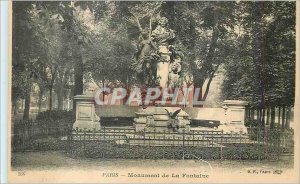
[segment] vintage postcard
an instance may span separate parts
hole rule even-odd
[[[11,1],[10,6],[10,46],[9,77],[8,176],[9,183],[299,183],[299,104],[295,103],[299,97],[299,87],[297,83],[299,64],[299,56],[296,51],[296,41],[299,34],[299,3],[295,1]]]

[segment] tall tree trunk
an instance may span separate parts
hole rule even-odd
[[[263,128],[265,125],[265,107],[263,107],[262,110],[262,116],[261,121]]]
[[[17,103],[18,105],[16,98],[14,101],[13,99],[12,105],[13,105],[12,109],[13,111],[13,115],[17,115],[18,106]]]
[[[105,92],[103,91],[102,94],[102,101],[104,104],[105,98]],[[102,82],[102,86],[103,90],[104,90],[105,86],[105,80],[103,78]]]
[[[49,90],[49,110],[52,110],[53,104],[53,89],[55,78],[53,73],[52,76],[50,83]]]
[[[267,114],[266,121],[266,125],[269,125],[270,123],[270,106],[268,106],[267,109]]]
[[[75,63],[76,61],[74,68],[75,79],[74,90],[74,96],[83,94],[83,65],[81,53],[80,51],[78,58],[77,56]],[[76,107],[76,102],[77,101],[73,100],[73,109],[75,113]]]
[[[272,106],[271,109],[271,119],[270,128],[273,129],[274,129],[275,125],[275,106]]]
[[[251,108],[248,107],[248,119],[251,119]]]
[[[56,90],[57,93],[58,107],[59,110],[63,110],[64,98],[64,89],[62,85],[58,90]]]
[[[279,105],[278,110],[278,123],[277,127],[280,127],[281,117],[281,107]]]
[[[41,110],[42,102],[43,94],[43,90],[40,89],[39,93],[38,104],[38,111],[40,114]]]
[[[53,95],[53,91],[52,87],[50,87],[49,92],[49,105],[48,109],[51,110],[52,110],[52,105]]]
[[[255,111],[257,111],[257,117],[256,118],[257,126],[260,126],[260,109],[259,108]]]
[[[31,95],[30,97],[31,93],[31,87],[32,86],[28,87],[25,98],[25,105],[24,109],[23,120],[29,120],[30,108]]]
[[[262,108],[259,108],[259,116],[258,121],[259,119],[259,124],[262,125]]]
[[[284,129],[285,127],[285,118],[286,108],[284,105],[282,108],[282,127],[280,128]]]
[[[288,129],[290,128],[290,117],[291,107],[287,107],[286,116],[285,128]]]
[[[251,119],[251,110],[249,106],[248,109],[248,119]]]
[[[58,108],[59,110],[63,110],[63,101],[64,103],[63,93],[62,95],[59,91],[59,93],[57,93],[58,104]]]
[[[251,119],[251,109],[252,108],[248,107],[248,119]]]
[[[204,100],[202,99],[203,93],[202,89],[203,81],[201,82],[196,82],[194,85],[194,92],[193,93],[195,97],[196,91],[197,93],[196,88],[199,88],[198,98],[195,100],[200,101]],[[200,105],[193,104],[194,107],[202,107],[204,106],[200,104]]]
[[[254,108],[251,108],[251,120],[254,120],[255,111]]]
[[[203,100],[207,100],[206,99],[208,95],[211,83],[213,79],[214,75],[216,71],[214,71],[211,75],[211,77],[210,77],[206,86],[205,92],[203,96]],[[216,68],[215,70],[217,70]]]
[[[65,70],[59,70],[58,75],[59,73],[59,78],[57,78],[56,83],[55,91],[57,95],[57,99],[58,101],[57,106],[59,110],[63,110],[64,108],[65,97],[66,95],[64,94],[68,92],[65,90],[65,86],[67,83],[67,79],[69,75],[69,71],[64,69]]]
[[[249,119],[249,108],[247,106],[245,109],[245,115],[246,119]]]

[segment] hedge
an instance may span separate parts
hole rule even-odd
[[[122,158],[123,159],[182,159],[184,154],[192,155],[191,159],[199,158],[202,159],[231,159],[235,160],[239,159],[244,160],[272,159],[277,159],[280,154],[280,150],[274,149],[269,145],[267,150],[265,146],[256,144],[230,144],[222,148],[222,153],[220,147],[194,147],[156,146],[141,146],[119,145],[113,142],[109,141],[95,142],[97,141],[86,141],[85,143],[82,141],[77,141],[72,144],[70,148],[68,148],[68,152],[71,157],[99,158],[108,159]]]

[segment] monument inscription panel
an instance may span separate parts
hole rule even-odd
[[[92,114],[93,108],[92,110],[92,105],[86,104],[81,104],[83,105],[79,105],[78,110],[79,110],[78,113],[78,118],[84,120],[92,120]]]

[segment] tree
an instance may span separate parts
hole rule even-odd
[[[241,26],[242,34],[238,39],[236,55],[236,59],[226,63],[226,79],[223,86],[224,96],[230,99],[240,99],[250,101],[250,106],[260,112],[258,119],[259,123],[264,127],[264,112],[266,108],[271,110],[271,127],[274,128],[275,114],[275,106],[282,107],[283,115],[283,120],[285,120],[285,106],[291,107],[294,103],[295,69],[295,3],[291,2],[240,2],[241,16],[239,20]]]
[[[24,120],[29,119],[30,105],[30,96],[32,84],[36,79],[36,76],[32,69],[33,64],[36,60],[38,53],[41,52],[41,44],[37,39],[35,33],[36,29],[33,25],[31,20],[32,16],[30,11],[33,7],[30,2],[13,2],[13,46],[12,77],[12,104],[16,105],[16,101],[19,99],[25,99],[25,106],[23,118]],[[31,52],[34,50],[36,52]]]
[[[129,64],[134,53],[134,47],[131,43],[127,36],[127,30],[122,24],[117,27],[111,26],[111,18],[108,14],[112,11],[108,11],[106,14],[102,15],[102,19],[98,21],[98,28],[96,25],[95,29],[96,31],[90,33],[90,37],[93,41],[86,49],[84,54],[85,60],[85,67],[84,69],[87,73],[86,78],[93,79],[99,86],[103,87],[109,85],[117,85],[117,83],[121,83],[124,86],[131,84],[132,72]]]
[[[204,100],[207,98],[211,83],[220,65],[228,60],[232,57],[233,43],[235,35],[234,31],[235,15],[236,2],[166,2],[162,11],[168,18],[170,21],[171,28],[175,30],[178,41],[178,45],[185,51],[186,55],[185,60],[187,61],[186,66],[186,72],[192,74],[194,86],[200,88],[199,100]],[[205,88],[204,92],[201,91]]]
[[[38,53],[35,61],[32,66],[34,72],[37,77],[41,93],[44,87],[49,90],[49,109],[52,110],[53,97],[53,93],[54,85],[58,82],[60,78],[63,79],[63,75],[61,73],[62,70],[66,70],[69,64],[70,64],[70,60],[65,60],[65,57],[63,57],[65,49],[67,45],[66,39],[64,39],[66,34],[60,28],[58,23],[62,17],[54,14],[45,7],[38,7],[34,6],[32,10],[32,17],[31,19],[33,27],[35,27],[35,33],[36,37],[41,44],[41,52]]]
[[[60,30],[57,30],[57,32],[63,32],[64,42],[69,50],[65,52],[61,52],[56,56],[71,57],[70,61],[73,61],[72,68],[74,68],[74,80],[75,82],[73,92],[74,92],[74,96],[83,93],[83,76],[84,70],[83,66],[82,51],[85,40],[86,41],[85,37],[85,33],[81,26],[82,26],[78,21],[78,11],[81,11],[80,6],[81,4],[77,5],[74,1],[68,2],[36,2],[37,9],[41,11],[40,15],[43,16],[47,15],[47,11],[50,16],[57,18],[56,26],[59,26]],[[63,71],[60,71],[60,76],[65,76]],[[62,79],[64,82],[60,81],[62,87],[66,81]],[[61,98],[62,91],[59,91],[59,98]],[[50,83],[53,81],[53,85],[48,86],[53,87],[55,80],[54,78]],[[70,56],[63,56],[66,53]],[[72,107],[75,108],[75,102]],[[86,2],[86,5],[91,3]],[[62,104],[59,104],[60,109]]]

